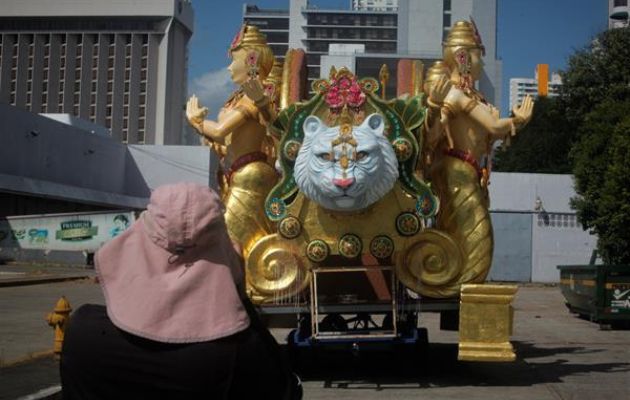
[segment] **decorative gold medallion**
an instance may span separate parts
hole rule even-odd
[[[311,261],[318,263],[324,261],[328,257],[329,253],[329,249],[327,244],[322,240],[317,239],[310,242],[307,246],[306,250],[307,256]]]
[[[412,236],[418,233],[420,229],[420,222],[418,218],[415,214],[408,212],[404,212],[397,217],[396,222],[396,227],[398,232],[403,236]]]
[[[290,161],[294,162],[296,159],[301,145],[300,142],[294,140],[290,140],[285,143],[283,151],[284,151],[284,156]]]
[[[370,244],[370,251],[372,255],[378,259],[383,259],[389,257],[393,254],[394,248],[394,243],[390,237],[384,235],[380,235],[373,238]]]
[[[417,198],[417,200],[415,208],[418,215],[424,218],[428,218],[437,213],[439,206],[439,200],[435,197],[429,194],[425,193]]]
[[[273,221],[277,221],[281,219],[285,216],[286,212],[286,206],[283,200],[279,198],[274,197],[269,201],[267,202],[265,212],[268,218]]]
[[[343,256],[347,258],[355,258],[361,254],[362,248],[362,244],[361,239],[357,236],[353,234],[346,234],[341,237],[338,244],[339,248],[339,253]]]
[[[284,237],[288,239],[293,239],[300,235],[302,227],[301,228],[301,223],[296,217],[292,216],[288,216],[281,221],[279,225],[279,233]]]
[[[410,159],[413,154],[413,146],[409,140],[404,138],[398,138],[392,143],[397,159],[400,163],[404,162]]]

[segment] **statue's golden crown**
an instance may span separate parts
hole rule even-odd
[[[234,38],[230,47],[230,52],[235,51],[242,47],[255,46],[267,46],[266,35],[261,32],[256,26],[244,24],[240,30]]]
[[[443,45],[445,48],[452,47],[461,47],[473,49],[473,48],[480,49],[485,53],[485,48],[482,42],[481,37],[473,20],[469,21],[459,21],[454,24],[449,33]]]

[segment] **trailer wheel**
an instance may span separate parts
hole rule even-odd
[[[334,313],[326,315],[320,324],[320,331],[347,331],[348,327],[346,320],[339,314]]]

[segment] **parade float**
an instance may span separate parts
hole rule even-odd
[[[509,341],[512,325],[512,304],[516,286],[484,284],[492,261],[493,241],[487,186],[490,178],[490,152],[496,139],[506,142],[530,119],[533,104],[528,97],[511,118],[502,118],[474,87],[481,71],[484,48],[474,23],[462,20],[454,25],[444,44],[444,60],[434,64],[424,75],[421,61],[401,60],[397,74],[397,98],[385,98],[386,71],[379,77],[360,77],[343,67],[332,69],[327,79],[316,80],[310,89],[305,86],[305,53],[300,50],[289,50],[282,67],[275,62],[263,35],[254,26],[244,26],[231,44],[231,77],[240,88],[227,100],[216,121],[206,120],[207,112],[193,95],[187,105],[187,119],[222,160],[218,178],[226,209],[226,222],[232,239],[240,246],[245,263],[248,294],[267,316],[297,315],[297,324],[288,341],[301,347],[329,343],[349,343],[356,347],[365,342],[382,341],[416,343],[424,336],[419,327],[422,312],[440,312],[442,329],[459,329],[459,360],[512,361],[516,357]]]

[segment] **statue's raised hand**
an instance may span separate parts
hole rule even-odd
[[[263,107],[268,104],[269,100],[265,93],[264,87],[263,86],[259,79],[249,79],[241,85],[242,89],[246,96],[254,102],[257,107]]]
[[[187,102],[186,107],[186,117],[189,122],[200,134],[203,130],[203,123],[208,113],[208,109],[205,107],[200,107],[198,98],[194,95],[192,95]]]
[[[514,116],[514,120],[515,124],[519,126],[523,126],[528,123],[532,116],[534,102],[531,96],[527,95],[519,107],[514,107],[512,111]]]
[[[429,94],[429,99],[432,103],[441,104],[444,100],[448,94],[450,90],[452,85],[450,80],[445,76],[440,76],[433,84],[430,89]]]

